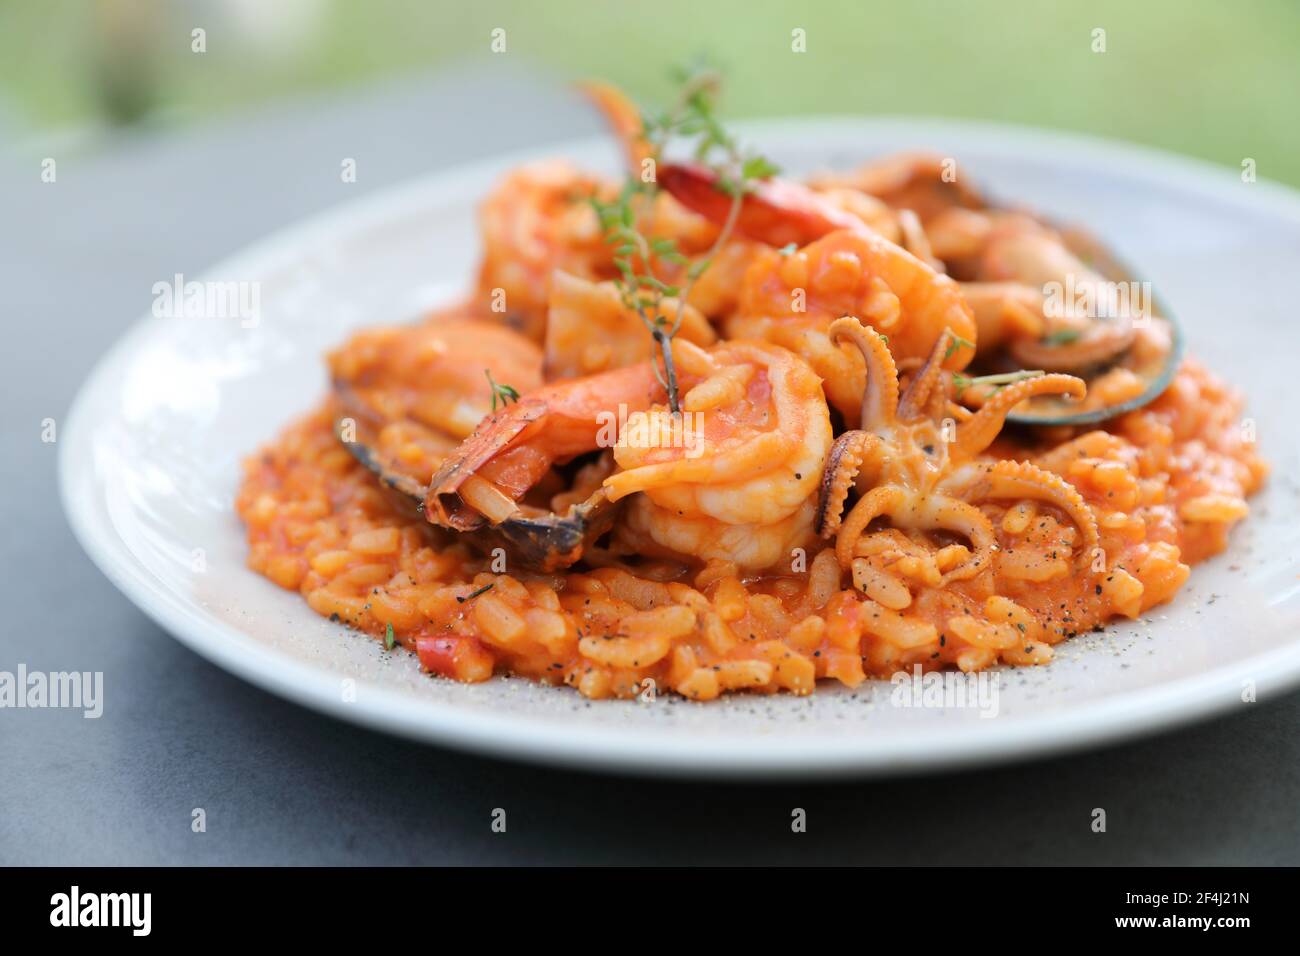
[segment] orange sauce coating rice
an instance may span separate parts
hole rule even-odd
[[[811,692],[823,677],[849,686],[917,664],[928,670],[951,664],[968,672],[998,664],[1046,664],[1055,644],[1117,616],[1132,618],[1171,598],[1189,577],[1189,565],[1224,550],[1231,527],[1246,514],[1244,499],[1259,487],[1268,469],[1242,435],[1240,396],[1194,361],[1188,359],[1158,401],[1089,432],[1053,435],[1051,443],[1027,449],[1000,438],[991,455],[1033,459],[1077,489],[1097,519],[1106,572],[1075,574],[1070,560],[1078,529],[1056,506],[1042,501],[993,501],[978,505],[996,532],[998,547],[991,565],[972,578],[938,587],[914,583],[910,600],[895,600],[887,574],[842,575],[833,547],[811,552],[799,573],[747,575],[725,560],[688,566],[660,560],[631,567],[606,558],[603,567],[551,574],[492,574],[487,560],[417,516],[404,514],[333,435],[333,401],[294,424],[247,462],[236,508],[247,528],[250,567],[284,588],[301,592],[313,610],[383,640],[388,633],[417,654],[426,670],[461,681],[482,681],[505,671],[552,684],[569,684],[591,698],[633,696],[648,685],[703,701],[732,690]],[[901,531],[872,536],[887,547],[868,561],[926,561],[923,543]]]

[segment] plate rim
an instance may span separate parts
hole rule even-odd
[[[1036,717],[993,722],[977,735],[935,729],[889,740],[867,736],[740,735],[728,733],[693,736],[597,723],[574,729],[513,711],[488,713],[358,680],[357,700],[344,703],[337,683],[345,676],[270,647],[223,621],[201,618],[198,603],[157,581],[121,537],[106,533],[77,484],[102,487],[88,469],[75,473],[74,458],[89,462],[95,395],[116,393],[114,382],[130,349],[149,334],[155,319],[147,313],[126,328],[92,366],[69,407],[58,454],[58,486],[63,509],[77,542],[113,585],[169,635],[214,664],[260,688],[326,715],[414,740],[498,757],[593,770],[681,777],[802,779],[937,772],[1060,754],[1155,733],[1221,713],[1240,703],[1240,681],[1254,678],[1260,697],[1300,685],[1300,641],[1162,685],[1122,693],[1113,698]],[[1231,182],[1232,168],[1150,147],[1053,129],[930,117],[819,116],[746,121],[734,125],[742,135],[766,139],[792,133],[846,136],[855,128],[879,137],[896,131],[908,141],[962,138],[1009,150],[1021,145],[1044,153],[1068,151],[1071,163],[1114,170],[1131,179],[1143,177],[1232,204],[1244,204],[1300,224],[1300,195],[1280,183],[1259,179],[1244,196]],[[378,226],[406,208],[430,203],[472,182],[536,159],[616,152],[607,137],[591,136],[481,158],[394,184],[329,207],[259,237],[201,272],[204,278],[273,268],[295,260],[332,237]]]

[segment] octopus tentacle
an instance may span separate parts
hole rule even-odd
[[[945,495],[932,495],[926,499],[923,523],[929,529],[942,529],[958,532],[969,539],[973,547],[973,554],[966,561],[944,574],[942,583],[965,580],[975,576],[987,567],[997,547],[996,535],[990,521],[978,508],[964,501]]]
[[[935,386],[943,372],[942,366],[948,350],[954,341],[951,331],[945,327],[924,363],[913,377],[900,399],[896,414],[899,421],[909,421],[920,416],[925,408]]]
[[[839,530],[836,540],[836,557],[842,568],[846,570],[851,567],[858,541],[871,522],[882,515],[888,516],[895,527],[954,531],[970,539],[974,552],[970,558],[943,576],[944,583],[969,579],[985,569],[997,547],[996,534],[988,518],[977,507],[947,495],[916,495],[897,485],[884,485],[874,489],[859,500]]]
[[[831,342],[837,344],[847,339],[857,346],[866,364],[866,382],[862,399],[860,424],[863,429],[876,431],[893,425],[897,417],[899,390],[897,369],[884,337],[865,326],[856,317],[844,316],[834,321],[828,329]]]
[[[900,485],[883,485],[873,489],[859,499],[839,529],[835,546],[837,559],[842,569],[847,570],[851,567],[856,543],[871,522],[882,514],[890,514],[901,509],[902,505],[909,500],[910,494]]]
[[[943,413],[947,416],[952,418],[959,423],[969,420],[974,414],[969,408],[945,398],[943,406]]]
[[[999,461],[981,470],[981,474],[964,488],[963,496],[977,500],[991,498],[1025,498],[1044,501],[1061,509],[1078,527],[1083,537],[1082,546],[1077,558],[1080,562],[1091,560],[1092,553],[1100,544],[1098,524],[1094,513],[1077,489],[1061,477],[1029,462],[1009,460]]]
[[[834,442],[828,455],[819,492],[815,524],[815,533],[825,538],[833,537],[840,526],[845,502],[865,459],[881,446],[881,441],[876,435],[859,430],[853,430],[844,433]]]
[[[1006,417],[1016,405],[1029,398],[1044,395],[1067,395],[1077,399],[1082,398],[1086,392],[1086,382],[1076,377],[1063,374],[1048,374],[1022,380],[1001,389],[988,400],[973,417],[959,425],[949,453],[953,461],[963,461],[974,457],[990,445],[1004,426]]]

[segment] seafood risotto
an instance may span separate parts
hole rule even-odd
[[[428,672],[468,682],[510,672],[603,699],[665,690],[703,701],[732,690],[812,692],[822,678],[851,686],[901,670],[1048,664],[1058,642],[1172,599],[1195,563],[1220,552],[1266,474],[1237,393],[1194,359],[1179,356],[1175,324],[1143,303],[1115,303],[1113,267],[1097,243],[1027,212],[992,204],[942,157],[905,154],[799,184],[736,145],[712,116],[713,77],[692,77],[671,110],[644,118],[615,89],[590,88],[626,147],[629,177],[618,183],[552,161],[511,171],[481,204],[482,258],[473,294],[415,325],[362,330],[326,357],[333,387],[320,406],[247,460],[236,508],[247,528],[250,566],[328,617],[416,655]],[[1056,287],[1086,289],[1089,309],[1052,308]],[[1106,419],[1096,425],[1070,421],[1076,411]],[[695,161],[672,159],[687,140]]]

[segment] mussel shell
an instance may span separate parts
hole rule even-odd
[[[1054,414],[1012,413],[1007,416],[1007,422],[1019,425],[1048,426],[1074,426],[1095,424],[1106,421],[1151,403],[1166,390],[1182,361],[1185,344],[1181,325],[1174,314],[1157,295],[1152,293],[1151,302],[1155,316],[1167,322],[1170,328],[1170,349],[1160,373],[1152,378],[1142,393],[1126,401],[1090,411],[1071,414]],[[1082,239],[1076,238],[1072,243],[1069,231],[1065,231],[1068,246],[1109,281],[1122,282],[1131,280],[1136,274],[1130,267],[1099,243],[1089,240],[1082,249]],[[1033,408],[1033,399],[1028,405]]]
[[[515,564],[529,569],[550,572],[568,567],[580,559],[586,548],[610,529],[618,508],[617,504],[609,500],[603,489],[598,489],[590,498],[569,508],[565,514],[548,514],[510,518],[496,525],[486,524],[477,529],[463,532],[445,531],[488,555],[498,548],[503,548]],[[336,435],[353,456],[379,479],[382,486],[403,512],[424,518],[424,503],[429,487],[409,476],[387,467],[362,436],[367,432],[365,424],[350,417],[339,419],[335,425]],[[356,430],[355,440],[343,439],[345,426]]]

